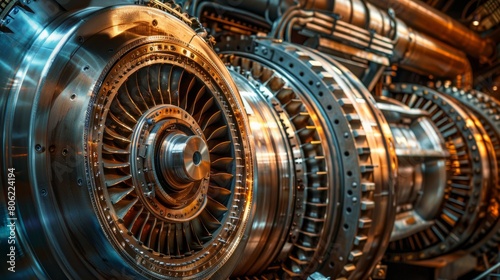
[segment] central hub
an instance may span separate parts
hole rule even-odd
[[[184,110],[176,106],[170,105],[160,105],[152,108],[139,119],[133,133],[131,154],[132,162],[132,173],[135,185],[138,186],[139,196],[145,206],[158,217],[170,221],[181,222],[191,220],[201,213],[206,206],[208,186],[211,166],[209,149],[201,128],[192,116]]]
[[[156,9],[150,9],[142,18],[146,28],[152,21],[163,20],[158,34],[152,37],[148,30],[141,27],[131,33],[126,30],[112,41],[118,44],[123,38],[126,45],[116,45],[118,55],[110,54],[102,73],[90,71],[98,79],[98,85],[93,81],[88,82],[93,86],[93,95],[88,97],[92,106],[81,109],[86,113],[85,146],[85,163],[89,176],[89,193],[100,225],[99,230],[114,249],[115,264],[122,261],[140,276],[147,278],[208,279],[240,250],[251,212],[253,187],[253,154],[248,139],[250,132],[236,86],[228,80],[229,74],[223,64],[200,36],[191,36],[192,30],[185,24],[176,25],[175,18]],[[129,11],[116,10],[120,15]],[[130,12],[137,11],[136,6]]]
[[[189,136],[184,134],[173,134],[168,135],[162,144],[160,152],[160,163],[163,174],[166,180],[172,188],[181,190],[192,182],[198,181],[208,176],[210,169],[210,161],[208,148],[203,138],[199,136],[193,135]]]

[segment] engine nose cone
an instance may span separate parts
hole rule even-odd
[[[160,159],[162,170],[169,170],[172,172],[167,172],[167,180],[172,181],[191,182],[198,181],[206,177],[210,169],[210,160],[207,145],[201,137],[197,136],[190,136],[179,134],[169,135],[162,144]]]

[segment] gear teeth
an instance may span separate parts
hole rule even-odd
[[[369,155],[370,153],[370,148],[368,147],[359,147],[361,148],[357,148],[357,151],[360,156],[363,155]]]
[[[375,169],[376,166],[374,165],[364,165],[360,166],[360,169],[361,173],[372,173]]]
[[[480,120],[483,125],[488,126],[487,132],[495,152],[497,163],[497,170],[500,170],[500,101],[483,93],[476,91],[470,91],[458,90],[457,88],[439,87],[438,90],[458,100],[473,112]],[[468,246],[473,246],[473,254],[480,255],[490,252],[496,252],[500,241],[500,217],[492,215],[491,211],[487,211],[484,223],[481,224],[476,232],[480,234],[471,239]],[[497,181],[497,186],[493,190],[494,194],[489,197],[499,197],[499,187]],[[499,204],[499,200],[491,200],[492,206],[495,209],[495,203]],[[480,244],[474,246],[472,244]]]
[[[362,218],[360,219],[359,220],[358,227],[364,229],[365,229],[371,226],[372,222],[372,220],[368,218]]]
[[[374,208],[375,206],[374,202],[370,200],[364,199],[361,202],[361,209],[364,210],[370,210]]]
[[[351,100],[347,98],[342,98],[338,100],[339,105],[343,107],[344,109],[345,110],[350,109],[354,109],[354,106]]]
[[[325,152],[322,147],[328,142],[317,137],[319,127],[315,126],[308,108],[301,99],[301,93],[295,93],[286,84],[282,85],[274,79],[273,83],[284,88],[272,87],[276,103],[275,108],[281,109],[284,118],[287,114],[290,127],[285,130],[291,132],[290,139],[296,139],[301,152],[296,154],[296,160],[303,163],[304,193],[302,204],[304,209],[296,208],[294,216],[301,215],[302,219],[294,219],[298,226],[292,226],[290,248],[288,258],[281,267],[286,274],[285,278],[304,278],[307,272],[319,265],[315,258],[317,250],[327,250],[334,253],[322,262],[331,262],[336,264],[334,269],[336,274],[340,273],[342,277],[349,277],[356,269],[359,262],[363,260],[361,268],[369,264],[363,257],[364,249],[370,250],[367,236],[377,230],[371,227],[372,219],[377,211],[373,211],[376,205],[372,198],[375,191],[385,190],[386,186],[376,187],[374,171],[380,166],[372,164],[383,162],[385,155],[372,154],[370,146],[377,143],[373,135],[367,135],[366,128],[371,132],[378,132],[378,126],[372,126],[379,121],[377,114],[364,114],[373,111],[369,94],[360,92],[357,96],[343,90],[343,86],[337,83],[336,64],[326,65],[327,60],[299,46],[264,40],[258,40],[239,44],[228,44],[232,48],[244,44],[258,46],[254,49],[265,47],[273,53],[272,63],[290,75],[316,98],[313,103],[325,112],[331,125],[338,126],[334,131],[336,139],[341,143],[339,155],[346,171],[341,178],[343,184],[339,210],[343,212],[356,210],[356,214],[348,220],[341,216],[339,222],[342,227],[338,229],[327,229],[336,231],[337,238],[347,241],[346,249],[339,252],[332,247],[336,244],[328,244],[329,248],[318,248],[320,237],[307,228],[314,228],[316,232],[321,232],[326,223],[323,213],[332,207],[332,202],[322,201],[328,196],[332,186],[328,185],[330,171],[325,169]],[[242,64],[243,59],[228,55],[223,57],[234,67],[241,66],[243,70],[260,69],[254,73],[265,72],[265,67],[256,58],[255,63]],[[268,57],[256,52],[254,54],[269,62]],[[264,74],[259,77],[253,75],[256,80],[263,79]],[[265,75],[272,76],[272,72]]]
[[[359,246],[365,245],[363,244],[366,243],[367,239],[368,239],[366,235],[359,235],[361,236],[356,236],[354,241],[354,245]]]
[[[299,125],[305,123],[307,123],[310,119],[311,118],[309,113],[305,112],[300,112],[301,113],[297,114],[296,115],[291,117],[290,119],[294,124]]]
[[[299,230],[299,232],[307,236],[315,238],[320,236],[320,234],[315,232],[309,232],[301,230]]]
[[[348,114],[347,116],[346,114],[346,119],[351,123],[356,122],[360,122],[361,120],[360,121],[360,116],[357,114]]]
[[[301,266],[306,266],[308,264],[309,260],[305,259],[307,260],[301,260],[295,257],[292,257],[291,255],[290,259],[297,264]]]
[[[342,273],[348,275],[355,271],[356,267],[354,264],[348,264],[344,266],[343,269]]]
[[[361,184],[361,188],[363,192],[370,192],[375,190],[375,184],[371,182],[365,182]]]
[[[349,257],[348,256],[349,261],[355,261],[359,259],[363,254],[362,251],[358,250],[354,250],[350,252]]]
[[[457,103],[452,99],[438,91],[417,85],[398,84],[389,86],[388,96],[400,101],[411,108],[425,110],[443,138],[449,154],[444,161],[452,173],[447,175],[446,188],[449,190],[442,203],[443,207],[435,217],[431,226],[414,234],[397,241],[391,242],[386,253],[387,260],[395,261],[416,260],[441,255],[451,250],[464,247],[471,236],[479,232],[476,228],[477,224],[473,222],[479,213],[477,206],[480,202],[478,196],[474,193],[481,193],[486,186],[481,169],[489,167],[489,163],[484,159],[490,148],[488,141],[483,141],[482,137],[474,137],[474,135],[483,135],[483,128],[474,116],[459,104],[474,102],[470,94],[466,94],[456,90],[449,90],[448,94],[466,102]],[[479,106],[477,110],[486,111]],[[457,205],[454,201],[461,201]]]
[[[358,130],[353,130],[353,132],[352,132],[354,137],[357,138],[366,138],[366,134],[364,130],[360,129],[356,129]]]

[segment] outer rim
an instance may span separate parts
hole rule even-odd
[[[206,276],[220,268],[235,249],[242,236],[245,219],[248,215],[246,209],[249,203],[247,199],[250,188],[244,185],[242,178],[248,173],[241,168],[249,165],[243,163],[244,159],[241,148],[244,144],[240,143],[241,135],[236,136],[237,130],[228,130],[235,142],[234,155],[235,160],[234,181],[233,194],[229,201],[233,201],[234,205],[228,205],[229,212],[220,223],[220,228],[213,232],[214,236],[209,243],[214,246],[204,246],[200,251],[187,254],[183,257],[169,257],[143,246],[142,241],[133,238],[129,238],[131,225],[125,228],[111,204],[104,189],[104,175],[99,180],[99,174],[103,174],[101,167],[96,168],[92,161],[101,161],[100,157],[93,159],[95,154],[100,155],[99,141],[104,133],[102,124],[106,119],[106,114],[116,92],[111,85],[120,73],[115,74],[113,69],[123,69],[124,73],[131,71],[137,66],[137,72],[145,65],[154,65],[159,57],[156,53],[167,53],[179,57],[175,59],[164,57],[168,64],[176,65],[205,77],[204,81],[216,97],[219,104],[228,104],[224,108],[224,118],[230,118],[236,114],[230,108],[235,105],[231,103],[232,99],[227,99],[222,95],[223,89],[217,87],[222,86],[223,78],[219,78],[217,72],[210,70],[204,75],[203,68],[199,66],[208,64],[201,55],[194,50],[174,42],[168,43],[160,43],[140,41],[128,47],[130,49],[127,53],[132,59],[138,61],[131,64],[125,59],[122,64],[111,62],[115,65],[109,72],[108,78],[103,79],[103,86],[96,95],[93,107],[93,113],[89,114],[89,127],[93,129],[89,136],[92,144],[89,148],[89,163],[94,179],[102,182],[95,186],[97,199],[96,206],[102,210],[104,228],[109,232],[117,249],[124,253],[126,257],[133,259],[148,271],[153,271],[159,275],[168,275],[172,277],[195,277]],[[164,39],[168,42],[168,38],[157,37],[152,40]],[[229,126],[236,126],[236,122],[229,122]],[[172,230],[164,228],[162,223],[160,230]],[[127,205],[133,205],[136,201],[132,201]],[[143,235],[135,233],[136,238]],[[131,207],[127,206],[129,211],[133,211]],[[214,263],[212,259],[221,260]],[[176,227],[176,231],[182,230]],[[122,57],[117,61],[122,61]],[[98,120],[95,124],[93,120]],[[187,229],[182,229],[183,233]]]
[[[259,79],[264,79],[266,86],[272,88],[274,82],[272,72],[276,71],[300,85],[300,96],[307,100],[277,101],[277,108],[287,113],[293,122],[302,118],[296,118],[297,111],[286,111],[302,102],[312,104],[325,122],[317,128],[322,133],[332,133],[331,137],[321,138],[321,145],[327,141],[338,142],[328,144],[328,152],[325,156],[325,162],[337,162],[325,169],[312,169],[318,173],[308,171],[309,152],[304,152],[305,165],[303,179],[304,188],[297,187],[297,197],[305,197],[296,203],[293,225],[289,242],[292,246],[291,252],[281,268],[292,277],[304,277],[321,267],[325,275],[341,275],[346,277],[353,276],[358,261],[362,259],[364,251],[372,250],[373,243],[366,238],[369,231],[381,231],[378,227],[371,230],[372,216],[377,211],[372,211],[374,205],[371,201],[373,193],[384,193],[380,198],[387,199],[393,208],[391,180],[377,186],[372,182],[374,171],[379,165],[385,169],[379,171],[391,177],[395,155],[390,160],[388,155],[370,155],[370,145],[378,145],[382,142],[372,142],[372,135],[365,134],[364,128],[370,131],[373,129],[364,122],[365,114],[360,118],[356,111],[359,105],[355,97],[345,92],[340,84],[347,83],[334,78],[338,73],[335,67],[325,68],[328,63],[305,48],[279,41],[230,38],[231,40],[221,42],[218,46],[227,54],[226,59],[229,63],[247,69],[254,60],[274,71],[263,71],[259,74],[260,65],[251,67]],[[314,199],[310,192],[315,190],[316,184],[307,181],[325,176],[319,185],[331,184],[331,190],[325,187],[324,191],[329,193],[321,197],[328,197],[328,203],[324,205],[316,201],[318,212],[311,211]],[[311,232],[309,225],[322,222],[321,206],[326,206],[329,218],[322,230]],[[340,199],[339,213],[348,213],[348,218],[341,214],[336,215],[336,210],[330,209]],[[311,127],[296,129],[298,138],[310,131]],[[379,246],[375,248],[378,256],[383,253]],[[362,264],[372,267],[376,264],[370,262]],[[328,175],[337,173],[341,175],[335,178]],[[387,232],[383,235],[388,239],[391,232]],[[237,57],[241,57],[242,62],[235,62]],[[395,218],[392,210],[389,219]],[[367,273],[371,269],[360,269]],[[347,247],[338,245],[348,243]],[[335,166],[340,169],[334,172]],[[336,180],[335,184],[328,180]],[[318,242],[318,248],[313,247]],[[317,263],[310,261],[318,259]],[[344,158],[351,159],[344,162]]]
[[[480,209],[480,201],[484,198],[485,192],[491,184],[488,171],[487,153],[490,145],[487,139],[473,137],[477,135],[483,135],[482,128],[476,125],[475,118],[462,109],[449,98],[434,90],[419,85],[403,84],[394,84],[389,87],[389,96],[394,98],[413,108],[420,108],[429,112],[432,120],[445,139],[450,157],[446,160],[449,167],[447,186],[441,208],[441,214],[434,219],[435,224],[430,227],[402,240],[391,242],[388,248],[386,256],[388,261],[410,261],[438,256],[456,249],[463,244],[474,231]]]
[[[89,160],[97,157],[85,131],[92,130],[91,111],[99,109],[95,99],[105,75],[112,67],[114,62],[127,52],[126,46],[133,48],[129,43],[161,42],[186,47],[186,54],[180,53],[189,64],[191,55],[203,57],[207,81],[213,83],[225,106],[219,106],[230,112],[232,124],[227,128],[237,140],[235,168],[239,173],[235,180],[241,188],[241,197],[233,196],[235,205],[241,205],[239,219],[233,226],[225,253],[213,258],[205,257],[207,270],[196,270],[194,265],[184,264],[192,278],[207,277],[215,273],[227,278],[232,268],[223,266],[245,240],[243,234],[251,206],[252,176],[252,154],[248,142],[247,121],[241,112],[242,104],[227,70],[204,40],[179,20],[159,10],[137,6],[120,6],[99,10],[91,9],[54,16],[49,27],[46,22],[32,28],[44,36],[28,37],[32,44],[22,50],[13,60],[19,68],[17,72],[8,74],[9,78],[15,78],[19,81],[9,90],[9,98],[15,101],[7,113],[16,122],[12,130],[23,138],[18,149],[9,152],[7,156],[24,180],[18,183],[23,194],[18,201],[24,205],[19,211],[19,216],[35,223],[25,223],[19,232],[25,242],[19,247],[29,253],[18,263],[29,263],[33,266],[28,273],[42,277],[68,277],[101,278],[130,276],[152,278],[163,278],[167,276],[123,253],[119,243],[115,243],[113,227],[108,222],[109,209],[95,207],[101,199],[94,191],[90,171],[103,163],[98,160],[96,166],[89,164]],[[35,20],[46,20],[44,10],[35,10]],[[14,137],[2,141],[8,143],[16,142]],[[168,276],[179,277],[182,273],[174,272]],[[39,1],[32,5],[48,3],[52,1]],[[104,128],[98,127],[97,131],[104,135]],[[223,221],[232,221],[229,213]],[[218,246],[223,247],[221,240],[215,240]],[[15,23],[22,23],[21,14]],[[104,39],[108,48],[101,48]],[[182,68],[193,66],[179,63]]]
[[[486,212],[486,216],[481,224],[480,229],[476,230],[476,234],[469,240],[466,246],[475,254],[480,254],[485,253],[491,250],[495,250],[500,241],[500,217],[497,212],[500,206],[500,188],[498,180],[498,172],[500,168],[500,101],[483,93],[476,91],[471,91],[467,92],[456,88],[444,87],[440,87],[438,90],[451,96],[467,106],[479,119],[481,123],[485,128],[491,141],[496,157],[496,162],[497,166],[491,166],[493,171],[491,176],[494,176],[493,182],[496,182],[496,185],[492,186],[487,197],[491,198],[489,201],[488,209],[482,209]]]

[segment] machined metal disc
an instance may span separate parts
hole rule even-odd
[[[178,44],[159,41],[140,45],[131,49],[117,61],[108,73],[95,99],[89,121],[89,128],[89,165],[92,169],[98,203],[118,243],[127,254],[137,256],[138,249],[147,267],[153,267],[160,274],[184,276],[196,275],[190,267],[205,271],[212,265],[210,258],[223,259],[230,252],[247,203],[244,198],[248,193],[240,178],[244,172],[241,136],[233,129],[237,126],[233,101],[226,97],[217,81],[225,79],[215,72],[207,70],[200,65],[205,63],[194,50]]]
[[[384,148],[391,141],[384,118],[374,106],[374,101],[354,77],[350,77],[347,71],[335,62],[306,48],[279,41],[231,38],[218,44],[222,51],[224,61],[232,68],[244,75],[268,104],[282,127],[293,155],[294,166],[292,170],[295,181],[294,198],[288,215],[291,219],[287,231],[282,231],[284,221],[267,216],[267,209],[274,209],[275,204],[254,209],[257,218],[254,223],[263,224],[266,217],[268,230],[281,236],[280,243],[266,244],[262,238],[262,246],[270,247],[258,255],[253,251],[248,251],[250,257],[236,269],[238,275],[254,275],[259,274],[272,278],[274,274],[301,278],[317,271],[329,276],[359,278],[370,273],[376,262],[383,254],[384,244],[388,242],[390,231],[380,226],[385,221],[392,223],[394,216],[393,191],[393,169],[396,164],[395,154]],[[278,194],[273,199],[277,205],[286,205],[289,196]],[[376,234],[380,239],[373,243],[367,238]],[[256,203],[261,199],[260,193],[267,190],[257,190]],[[256,163],[260,163],[258,153]],[[278,133],[272,137],[281,137]],[[250,231],[250,240],[254,237]]]
[[[9,25],[11,33],[1,33],[1,44],[18,44],[20,48],[9,48],[9,61],[17,71],[1,66],[2,79],[10,80],[1,99],[2,119],[8,123],[3,130],[2,146],[9,147],[4,154],[6,166],[15,168],[19,181],[18,215],[25,222],[19,225],[21,248],[26,254],[19,261],[19,268],[27,278],[92,278],[131,277],[186,279],[217,277],[227,278],[233,269],[235,260],[245,241],[244,230],[250,214],[252,195],[253,161],[248,139],[248,123],[242,109],[242,102],[227,70],[205,39],[194,31],[185,15],[173,15],[158,9],[135,5],[104,8],[92,8],[66,13],[54,2],[46,0],[30,4],[30,10],[18,5],[11,12],[17,19]],[[34,30],[24,33],[34,37],[23,40],[21,34],[28,21]]]
[[[454,87],[441,87],[437,90],[454,98],[463,104],[477,116],[488,135],[494,150],[496,161],[497,166],[491,166],[492,176],[497,179],[492,180],[497,184],[492,185],[487,192],[488,201],[486,209],[482,209],[485,215],[480,224],[473,237],[468,241],[466,246],[477,255],[490,252],[496,254],[496,249],[500,241],[500,216],[499,212],[500,204],[500,185],[498,181],[498,172],[500,168],[500,101],[489,95],[476,91],[469,91],[459,90]]]
[[[480,221],[481,203],[487,190],[491,188],[497,175],[490,172],[492,167],[496,168],[495,159],[491,157],[493,148],[489,139],[479,121],[469,112],[461,107],[452,99],[434,90],[417,85],[399,84],[392,84],[388,90],[388,95],[402,102],[412,108],[417,108],[427,111],[430,117],[445,141],[445,145],[449,155],[446,159],[446,172],[447,180],[439,212],[435,216],[431,225],[410,236],[391,242],[386,255],[387,259],[391,261],[409,261],[434,257],[448,253],[459,248],[471,237]]]

